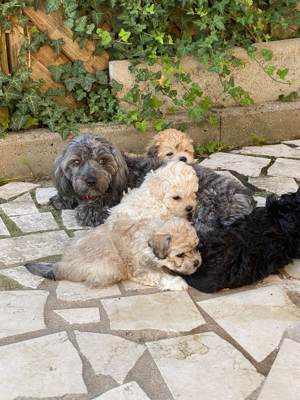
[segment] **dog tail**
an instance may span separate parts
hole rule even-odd
[[[26,266],[27,270],[36,275],[38,275],[51,280],[57,280],[57,276],[55,272],[56,269],[58,264],[53,264],[47,263],[49,264],[43,263],[28,263],[24,265]]]

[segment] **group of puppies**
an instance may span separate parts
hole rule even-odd
[[[125,279],[166,290],[187,290],[188,285],[205,292],[213,292],[226,288],[232,288],[250,284],[280,270],[295,258],[300,258],[300,191],[283,195],[279,199],[274,195],[269,196],[265,207],[257,207],[250,191],[237,181],[194,163],[192,140],[183,133],[174,129],[170,129],[157,134],[147,146],[147,157],[134,157],[123,154],[111,143],[100,135],[87,134],[74,138],[57,158],[53,168],[54,183],[59,193],[49,200],[56,209],[75,208],[76,221],[81,225],[95,228],[72,240],[67,246],[60,263],[52,264],[42,264],[30,263],[25,266],[33,273],[51,279],[64,279],[83,282],[89,287],[104,287]]]

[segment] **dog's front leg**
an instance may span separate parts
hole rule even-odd
[[[74,209],[78,204],[76,200],[74,198],[65,196],[60,193],[57,193],[59,194],[53,196],[49,199],[49,203],[56,209],[58,210],[67,209]]]
[[[109,215],[108,210],[108,208],[98,204],[86,203],[88,204],[81,204],[76,208],[75,212],[75,216],[77,223],[81,226],[88,226],[95,227],[99,225],[103,224]]]
[[[186,282],[182,278],[178,276],[173,276],[160,271],[139,270],[135,272],[133,276],[130,278],[131,280],[148,286],[152,286],[160,288],[162,290],[166,290],[181,291],[188,290],[188,286]]]

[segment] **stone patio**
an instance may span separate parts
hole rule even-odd
[[[32,182],[10,182],[0,188],[0,400],[56,399],[69,400],[273,400],[300,400],[300,259],[289,265],[281,273],[249,286],[233,290],[225,290],[211,295],[202,293],[190,288],[188,292],[164,292],[132,282],[125,281],[104,289],[89,289],[79,283],[50,281],[30,274],[22,264],[31,261],[55,262],[60,259],[65,243],[75,235],[83,234],[85,229],[76,224],[73,210],[55,211],[47,202],[55,192],[51,181]],[[203,165],[239,180],[251,189],[260,206],[271,191],[279,194],[296,190],[300,182],[300,140],[295,140],[272,146],[246,147],[237,152],[214,154],[204,160]]]

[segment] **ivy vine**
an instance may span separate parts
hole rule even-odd
[[[0,136],[11,130],[28,129],[33,126],[48,126],[51,131],[59,132],[64,140],[70,133],[77,134],[82,123],[93,125],[97,122],[133,124],[144,131],[150,124],[158,130],[164,129],[172,125],[164,123],[164,114],[161,110],[162,100],[157,100],[157,92],[170,100],[174,106],[168,108],[168,113],[175,113],[177,108],[184,110],[188,115],[198,121],[206,118],[214,127],[217,118],[209,113],[210,107],[218,105],[218,99],[211,99],[180,65],[181,58],[187,55],[195,57],[218,76],[223,86],[223,91],[233,98],[237,104],[245,106],[253,103],[250,93],[235,85],[232,70],[244,64],[231,52],[232,46],[240,46],[246,49],[249,57],[254,59],[271,79],[287,84],[292,83],[286,79],[288,68],[281,70],[271,65],[272,51],[265,49],[259,51],[265,62],[258,61],[256,44],[277,39],[273,32],[280,28],[296,37],[300,36],[300,12],[297,8],[299,0],[257,0],[154,0],[47,0],[46,14],[63,9],[63,23],[73,31],[73,40],[79,39],[79,45],[84,48],[89,40],[97,41],[93,55],[102,55],[105,49],[111,60],[131,60],[129,70],[135,77],[135,84],[122,100],[132,105],[130,111],[124,111],[116,94],[124,87],[115,81],[109,82],[107,71],[87,72],[81,59],[48,68],[55,82],[62,83],[60,90],[49,89],[44,94],[40,89],[44,81],[34,82],[30,76],[31,68],[27,66],[26,58],[30,52],[37,53],[42,46],[51,45],[59,55],[65,42],[62,38],[50,41],[47,31],[41,32],[35,27],[29,31],[29,36],[24,36],[19,58],[20,68],[7,75],[0,71],[0,104],[9,108],[9,119],[0,123]],[[36,11],[42,0],[0,0],[0,18],[1,32],[26,27],[30,19],[19,12],[33,6]],[[81,105],[72,110],[58,104],[54,97],[66,97],[72,93]],[[141,93],[138,83],[149,79],[153,85],[153,93]],[[173,79],[179,82],[184,91],[183,96],[172,86]],[[106,21],[110,23],[111,31],[102,30],[99,26]],[[159,64],[160,70],[154,73],[150,68],[155,64]],[[282,98],[290,101],[298,96],[293,91],[291,96]]]

